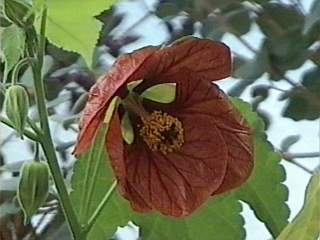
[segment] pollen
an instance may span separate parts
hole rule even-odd
[[[168,154],[177,150],[183,145],[184,141],[184,132],[182,124],[179,119],[161,111],[153,111],[150,115],[141,118],[143,124],[140,126],[139,133],[140,135],[151,150],[155,152],[159,151],[164,154]]]

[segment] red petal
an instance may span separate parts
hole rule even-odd
[[[134,186],[130,186],[130,183],[127,182],[127,171],[124,160],[123,155],[124,157],[124,148],[122,136],[121,131],[121,126],[118,114],[114,114],[110,123],[109,130],[106,137],[106,145],[109,156],[110,156],[111,164],[118,182],[118,186],[120,186],[120,191],[123,196],[127,198],[131,198],[128,196],[132,196],[138,203],[135,209],[140,212],[143,212],[151,210],[151,207],[149,207],[148,203],[144,201],[134,189]]]
[[[214,194],[228,191],[241,185],[246,181],[253,169],[253,137],[250,129],[244,118],[235,108],[222,91],[214,84],[199,80],[197,81],[193,80],[182,83],[178,83],[177,90],[178,91],[177,96],[176,106],[179,110],[179,114],[186,115],[193,115],[200,114],[210,116],[214,119],[214,125],[222,136],[227,147],[229,155],[226,176],[221,186]],[[188,92],[192,92],[192,97],[188,96]],[[188,76],[188,72],[184,74]]]
[[[166,48],[163,50],[166,61],[162,61],[163,65],[158,66],[158,68],[163,75],[170,76],[180,71],[184,68],[189,70],[201,77],[202,79],[211,81],[218,80],[230,76],[231,72],[231,56],[229,47],[224,44],[220,42],[216,42],[211,40],[194,38],[195,37],[190,37],[183,41],[179,41],[174,44],[170,47]]]
[[[125,195],[135,210],[145,209],[141,203],[141,199],[155,210],[159,211],[163,214],[178,217],[187,216],[204,203],[221,184],[225,175],[227,160],[227,150],[218,131],[214,126],[211,118],[206,116],[192,115],[180,119],[183,124],[185,133],[184,136],[185,142],[179,151],[165,155],[155,152],[151,152],[148,148],[141,140],[136,142],[132,145],[125,145],[125,158],[127,189],[136,193],[136,195],[131,194],[128,190]],[[137,194],[140,198],[135,198]]]
[[[216,194],[228,191],[237,187],[244,183],[251,174],[253,167],[253,137],[250,129],[244,118],[235,108],[224,93],[214,84],[203,80],[194,75],[189,71],[186,70],[173,76],[176,79],[182,78],[179,76],[188,76],[187,81],[181,81],[177,83],[177,99],[171,104],[163,104],[147,101],[144,103],[147,108],[154,109],[162,109],[167,112],[176,114],[180,118],[184,116],[202,115],[211,117],[214,121],[214,125],[222,136],[228,150],[228,162],[226,175],[224,181],[217,191],[212,194]]]
[[[76,154],[80,154],[86,150],[90,145],[95,136],[96,132],[103,120],[106,109],[112,97],[119,88],[125,83],[130,80],[136,80],[141,79],[142,76],[137,75],[136,72],[144,63],[154,53],[157,48],[144,48],[129,54],[124,55],[119,58],[107,75],[103,76],[92,88],[90,91],[90,95],[86,107],[82,113],[80,126],[82,127],[78,137],[78,141],[74,153]]]
[[[100,124],[103,120],[106,109],[111,98],[121,86],[127,82],[134,80],[144,79],[150,81],[143,81],[148,85],[164,82],[174,82],[178,80],[170,77],[182,69],[186,69],[199,76],[203,79],[212,81],[227,77],[231,72],[231,62],[230,51],[228,47],[222,43],[206,40],[194,38],[189,38],[186,40],[177,42],[171,46],[160,50],[157,48],[147,48],[141,49],[131,54],[120,57],[108,74],[95,84],[91,90],[88,102],[82,114],[81,123],[81,129],[75,151],[75,154],[79,154],[85,151],[89,147],[91,142],[94,138]],[[143,83],[140,88],[144,86]]]
[[[209,40],[190,37],[185,40],[177,42],[169,47],[159,51],[155,54],[146,62],[145,67],[151,70],[154,75],[152,81],[143,81],[137,88],[137,92],[142,92],[147,88],[155,84],[164,83],[175,82],[179,80],[186,80],[184,75],[176,74],[183,69],[186,69],[194,75],[198,75],[202,80],[212,81],[219,80],[230,76],[231,72],[231,55],[229,47],[222,43]]]
[[[125,176],[120,177],[123,184],[123,195],[130,201],[133,208],[139,211],[157,210],[166,215],[177,217],[185,216],[191,213],[204,203],[213,193],[225,192],[237,186],[245,181],[251,173],[253,163],[252,154],[252,138],[250,130],[244,120],[216,85],[196,77],[191,80],[192,76],[191,72],[185,71],[182,76],[189,76],[188,80],[177,83],[177,98],[175,102],[169,105],[149,103],[149,109],[162,109],[179,118],[183,123],[185,134],[185,143],[179,151],[165,155],[155,152],[151,152],[137,133],[134,144],[124,146],[124,159],[120,161],[125,170]],[[119,142],[111,136],[108,141],[115,142]],[[110,152],[111,161],[114,162],[115,156]],[[119,152],[117,161],[121,158]]]

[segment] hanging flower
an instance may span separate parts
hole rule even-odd
[[[106,76],[99,80],[90,92],[90,97],[82,116],[81,130],[75,151],[76,155],[84,152],[91,144],[99,127],[103,123],[106,112],[112,99],[117,95],[122,99],[122,103],[112,116],[106,140],[106,145],[114,172],[118,181],[121,194],[130,201],[132,208],[139,212],[158,211],[163,214],[175,217],[187,216],[203,204],[210,196],[222,193],[238,187],[246,181],[253,169],[253,144],[251,131],[245,120],[233,106],[224,93],[212,82],[229,76],[231,72],[231,60],[229,48],[221,43],[193,38],[189,38],[165,48],[147,47],[121,57]],[[164,104],[143,98],[139,95],[150,87],[162,83],[174,83],[176,90],[176,96],[173,102]],[[121,132],[121,119],[125,116],[124,111],[129,117],[135,138],[130,145],[124,141]],[[139,80],[143,80],[130,94],[127,90],[127,83]]]

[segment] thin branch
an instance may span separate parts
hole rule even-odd
[[[279,91],[284,93],[288,93],[288,90],[285,90],[277,87],[273,85],[269,85],[271,86],[266,86],[270,89],[271,89]]]
[[[246,47],[252,52],[256,54],[259,52],[252,46],[251,45],[251,44],[240,36],[237,36],[237,39]]]
[[[30,139],[34,141],[39,142],[39,139],[37,135],[36,135],[32,132],[26,129],[25,129],[23,133],[24,135],[25,136]],[[6,118],[0,116],[0,122],[4,124],[14,130],[15,129],[10,120]]]
[[[34,132],[39,136],[43,135],[43,133],[41,129],[37,126],[35,122],[33,122],[28,116],[27,121],[28,124]]]
[[[296,161],[287,154],[285,153],[281,153],[280,151],[280,153],[282,157],[282,159],[286,160],[286,161],[291,163],[295,165],[306,172],[312,175],[313,173],[314,172],[303,165]]]
[[[311,152],[307,153],[282,153],[286,155],[286,157],[291,159],[298,158],[315,158],[320,157],[320,152]]]
[[[15,134],[14,132],[10,133],[0,144],[0,149],[7,143],[12,139],[13,136],[14,138]]]

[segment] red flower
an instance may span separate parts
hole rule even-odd
[[[124,56],[117,61],[111,71],[99,81],[91,90],[89,100],[83,114],[81,123],[82,127],[75,153],[79,154],[86,150],[93,140],[98,128],[102,123],[107,109],[112,98],[117,95],[125,99],[123,106],[113,114],[106,140],[106,145],[115,174],[118,180],[121,193],[128,200],[136,211],[145,212],[152,210],[156,210],[166,215],[180,217],[188,215],[205,202],[210,196],[225,192],[237,187],[244,183],[251,173],[253,166],[253,151],[252,134],[245,120],[233,106],[225,95],[216,85],[210,82],[229,76],[231,71],[231,60],[229,48],[221,43],[193,38],[189,38],[162,49],[151,47],[145,48]],[[161,83],[176,83],[176,98],[173,103],[163,104],[144,99],[141,103],[138,98],[127,98],[126,84],[132,81],[141,79],[145,80],[133,90],[140,94],[150,86]],[[121,134],[120,119],[123,115],[123,110],[127,110],[133,126],[135,138],[131,145],[124,142]]]

